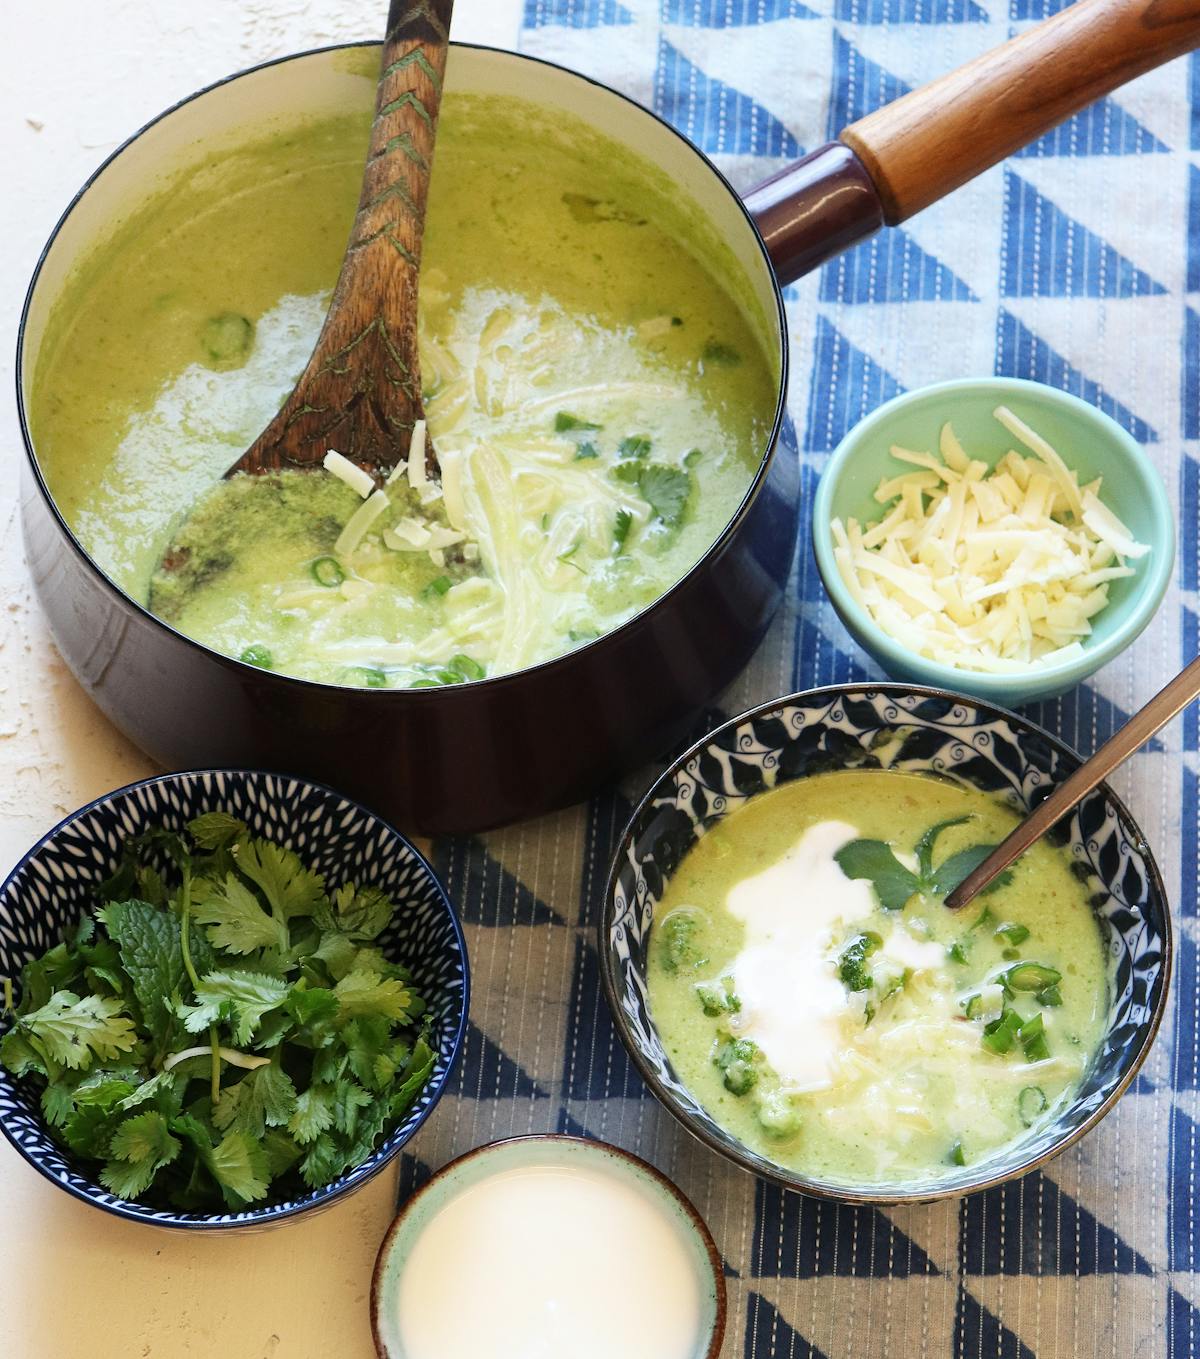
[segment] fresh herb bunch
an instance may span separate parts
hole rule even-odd
[[[42,1110],[57,1139],[83,1161],[100,1162],[99,1179],[113,1194],[194,1213],[234,1210],[326,1185],[367,1158],[385,1134],[410,1108],[429,1079],[435,1057],[410,976],[373,945],[392,917],[394,904],[378,889],[347,884],[332,892],[286,847],[250,836],[245,824],[218,810],[189,823],[187,836],[159,829],[126,841],[118,871],[98,889],[98,905],[61,943],[23,968],[19,1004],[7,979],[3,996],[13,1024],[0,1043],[0,1060],[14,1075],[40,1077]]]

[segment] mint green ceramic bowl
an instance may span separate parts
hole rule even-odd
[[[1175,520],[1161,479],[1140,445],[1106,414],[1068,393],[1023,379],[992,377],[956,380],[917,389],[894,398],[857,424],[837,447],[820,481],[814,501],[812,535],[819,573],[839,617],[856,641],[894,678],[963,692],[1009,707],[1061,695],[1102,667],[1127,647],[1144,629],[1160,604],[1174,566]],[[941,426],[949,420],[967,452],[994,465],[1016,442],[992,414],[1002,403],[1051,443],[1084,483],[1102,475],[1101,497],[1152,551],[1133,564],[1137,574],[1111,583],[1108,606],[1093,619],[1093,634],[1082,641],[1084,656],[1054,665],[1003,674],[985,673],[926,659],[887,635],[848,592],[835,563],[830,523],[834,517],[876,521],[882,512],[872,493],[882,478],[914,469],[890,456],[892,444],[936,453]]]

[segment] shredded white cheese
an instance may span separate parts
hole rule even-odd
[[[418,492],[428,484],[428,480],[425,455],[426,433],[426,421],[420,419],[414,423],[407,462],[408,483],[414,492]]]
[[[385,492],[376,491],[358,507],[343,528],[335,544],[335,552],[344,558],[354,552],[373,523],[388,508],[389,500]]]
[[[335,450],[329,449],[323,459],[323,468],[341,480],[363,498],[370,496],[375,487],[374,479],[365,469],[354,463]]]
[[[1011,450],[993,468],[966,453],[948,422],[941,431],[939,455],[893,447],[891,455],[919,470],[882,480],[873,498],[888,509],[874,525],[833,520],[834,560],[850,594],[889,635],[919,655],[968,669],[1001,673],[1056,663],[1081,654],[1081,640],[1092,632],[1091,619],[1108,604],[1108,582],[1134,574],[1126,559],[1139,559],[1149,551],[1099,498],[1100,479],[1084,487],[1056,450],[1003,405],[994,412],[998,421],[1034,454],[1028,457]]]

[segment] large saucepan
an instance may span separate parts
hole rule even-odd
[[[1069,9],[949,76],[871,115],[748,195],[745,204],[701,153],[658,118],[610,89],[561,68],[510,53],[456,45],[448,67],[449,89],[521,97],[583,118],[672,175],[721,233],[769,324],[779,380],[771,437],[753,484],[717,542],[683,580],[622,628],[555,661],[512,675],[437,690],[355,690],[290,679],[220,656],[174,631],[125,595],[91,562],[56,509],[37,464],[25,404],[50,313],[68,275],[110,228],[218,138],[261,133],[264,124],[365,109],[375,88],[355,50],[329,48],[262,66],[213,86],[172,109],[133,137],[87,183],[57,225],[35,270],[24,309],[17,352],[18,398],[27,453],[22,523],[35,586],[61,652],[84,687],[110,718],[154,759],[169,766],[225,764],[278,768],[329,781],[411,827],[427,831],[478,829],[564,805],[662,750],[682,734],[696,711],[737,674],[757,645],[780,601],[794,555],[799,492],[795,437],[784,415],[789,348],[779,287],[883,225],[900,222],[1128,78],[1200,44],[1200,0],[1082,0]]]

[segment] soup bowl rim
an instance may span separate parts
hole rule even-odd
[[[345,686],[260,668],[222,652],[172,626],[119,585],[85,548],[59,507],[40,464],[30,426],[25,395],[27,326],[44,267],[69,217],[104,173],[148,132],[194,102],[242,79],[294,62],[341,52],[380,47],[378,40],[364,39],[327,44],[277,56],[234,71],[180,98],[136,129],[94,168],[60,214],[37,257],[23,301],[17,327],[14,374],[18,426],[28,468],[55,524],[88,569],[125,604],[166,634],[224,666],[260,681],[266,677],[301,695],[369,692],[374,703],[433,703],[444,693],[466,688],[496,692],[520,682],[525,676],[550,672],[583,653],[598,651],[680,593],[699,567],[722,553],[742,524],[766,482],[773,460],[781,454],[790,374],[790,347],[788,323],[782,291],[762,235],[740,194],[704,151],[657,112],[603,81],[546,58],[480,43],[452,41],[449,47],[549,68],[620,100],[672,135],[683,150],[697,157],[738,208],[755,243],[772,292],[777,339],[763,350],[769,363],[774,353],[778,360],[775,407],[750,483],[714,540],[679,578],[621,624],[570,650],[518,670],[479,679],[421,688]]]
[[[911,1191],[876,1190],[870,1185],[833,1185],[770,1162],[766,1156],[753,1155],[732,1132],[728,1144],[677,1103],[674,1094],[662,1084],[632,1032],[621,1001],[621,984],[610,944],[618,879],[630,846],[631,833],[650,804],[667,790],[686,764],[713,744],[716,738],[740,726],[777,713],[793,704],[829,700],[861,693],[950,701],[1008,723],[1019,733],[1043,738],[1059,756],[1081,765],[1085,759],[1067,743],[1037,723],[994,702],[944,688],[893,681],[862,680],[801,690],[759,703],[723,721],[680,753],[658,774],[633,809],[615,844],[596,933],[602,986],[613,1024],[629,1057],[651,1093],[693,1137],[738,1166],[785,1189],[837,1203],[897,1207],[961,1197],[1013,1181],[1048,1163],[1091,1131],[1113,1109],[1138,1074],[1153,1045],[1166,1012],[1174,961],[1174,939],[1168,895],[1154,852],[1129,808],[1106,781],[1095,787],[1140,845],[1147,873],[1148,901],[1159,905],[1161,915],[1152,917],[1161,931],[1162,947],[1157,999],[1152,1012],[1141,1027],[1135,1051],[1123,1075],[1106,1098],[1078,1126],[1059,1137],[1044,1152],[1025,1158],[1006,1170],[989,1172],[987,1159],[981,1163],[978,1177],[946,1187],[915,1182]]]

